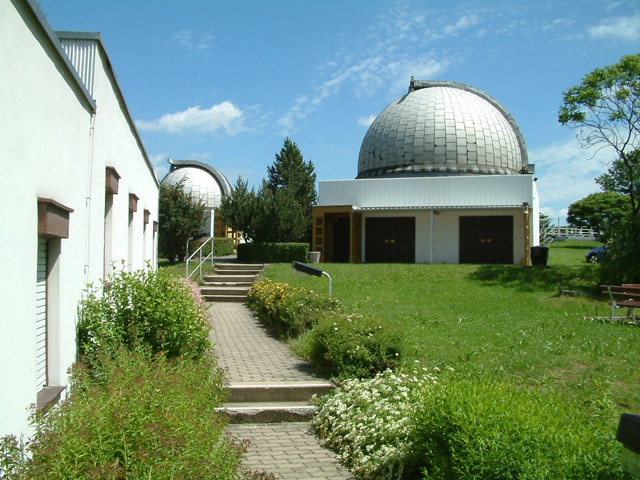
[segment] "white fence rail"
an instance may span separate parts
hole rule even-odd
[[[585,227],[557,226],[553,225],[548,225],[540,231],[540,243],[551,243],[554,239],[559,237],[576,238],[597,238],[601,234],[596,230],[591,228]]]

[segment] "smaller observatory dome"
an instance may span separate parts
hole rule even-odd
[[[428,176],[495,174],[506,175],[523,173],[528,162],[527,152],[523,137],[514,119],[502,105],[483,91],[460,83],[440,81],[419,81],[412,78],[408,93],[393,102],[381,112],[371,125],[364,138],[360,149],[358,165],[358,178],[401,176]]]
[[[225,176],[216,169],[205,163],[192,160],[177,160],[169,159],[168,161],[171,165],[169,173],[164,178],[161,183],[169,185],[175,185],[184,180],[184,191],[193,198],[198,201],[202,201],[209,210],[219,208],[223,197],[227,195],[231,192],[231,185]]]

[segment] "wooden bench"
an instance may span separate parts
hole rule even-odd
[[[608,285],[602,285],[601,288],[603,294],[608,294],[610,299],[611,311],[610,320],[613,321],[616,308],[627,308],[628,312],[627,316],[631,316],[634,322],[636,321],[635,308],[640,308],[640,284],[624,284],[616,286]]]

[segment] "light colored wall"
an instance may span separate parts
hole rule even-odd
[[[513,216],[513,223],[514,235],[513,242],[513,264],[519,264],[525,255],[524,234],[524,214],[522,209],[457,209],[453,210],[437,210],[434,214],[433,223],[434,227],[433,242],[433,263],[459,263],[459,217],[464,216]],[[415,241],[415,255],[416,263],[431,263],[431,210],[421,211],[396,211],[390,212],[374,211],[363,214],[362,223],[362,261],[366,262],[365,254],[366,218],[379,217],[414,217],[416,222]]]
[[[70,238],[62,240],[59,275],[66,280],[60,284],[60,296],[74,300],[59,303],[61,349],[69,350],[60,359],[56,374],[64,379],[74,354],[76,304],[83,287],[85,228],[84,208],[89,157],[90,107],[81,99],[71,74],[62,74],[56,52],[42,29],[25,4],[2,1],[0,5],[0,66],[0,138],[3,172],[0,178],[0,203],[3,212],[0,227],[0,263],[3,273],[0,277],[0,386],[0,436],[9,433],[28,433],[28,406],[36,401],[35,368],[35,288],[37,243],[38,197],[49,197],[75,210],[70,216]]]
[[[95,156],[97,167],[101,172],[102,184],[96,183],[95,208],[95,215],[104,217],[104,173],[107,166],[114,167],[121,177],[119,184],[119,193],[113,196],[111,243],[112,247],[111,251],[112,259],[118,265],[123,259],[129,271],[144,268],[149,261],[155,268],[156,260],[152,254],[156,251],[153,233],[153,222],[158,220],[158,187],[154,174],[145,161],[144,153],[137,142],[128,119],[127,108],[120,97],[104,51],[99,47],[99,55],[96,62],[94,92],[99,105],[96,117]],[[131,192],[139,197],[137,210],[133,215],[131,229],[129,225],[129,196]],[[148,225],[144,225],[144,209],[150,211],[150,219]],[[103,251],[95,251],[96,259],[102,258]],[[132,235],[130,252],[130,244],[129,235]]]
[[[319,206],[338,205],[353,205],[359,207],[448,207],[469,208],[481,206],[503,207],[508,206],[519,207],[525,202],[532,206],[534,191],[534,179],[532,175],[478,175],[474,176],[389,178],[319,181]]]
[[[67,371],[76,357],[75,331],[78,304],[87,283],[98,283],[104,274],[103,244],[104,228],[105,166],[114,166],[121,175],[120,192],[114,200],[113,250],[115,258],[128,258],[128,192],[135,192],[140,198],[138,211],[134,217],[131,267],[143,268],[145,258],[153,261],[153,221],[157,220],[158,188],[128,121],[123,116],[123,108],[107,73],[105,55],[100,58],[95,92],[98,114],[93,116],[93,102],[70,67],[34,0],[0,1],[0,139],[3,174],[0,178],[0,203],[2,210],[0,225],[0,265],[4,273],[0,278],[0,436],[10,433],[27,436],[32,433],[28,420],[31,405],[36,403],[38,389],[35,380],[35,294],[38,233],[38,198],[50,198],[74,210],[69,217],[69,238],[54,241],[59,251],[52,279],[57,300],[51,303],[56,337],[49,345],[56,350],[49,368],[51,384],[68,385]],[[145,208],[151,212],[150,222],[143,236],[143,212]]]

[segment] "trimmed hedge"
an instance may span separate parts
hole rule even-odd
[[[214,237],[214,255],[217,257],[231,255],[234,253],[235,245],[234,239],[230,238],[218,237]],[[203,256],[208,255],[211,250],[210,242],[203,250]]]
[[[237,251],[238,261],[245,263],[283,263],[295,261],[307,262],[309,257],[309,244],[305,243],[292,243],[254,242],[252,243],[246,243],[238,245]]]

